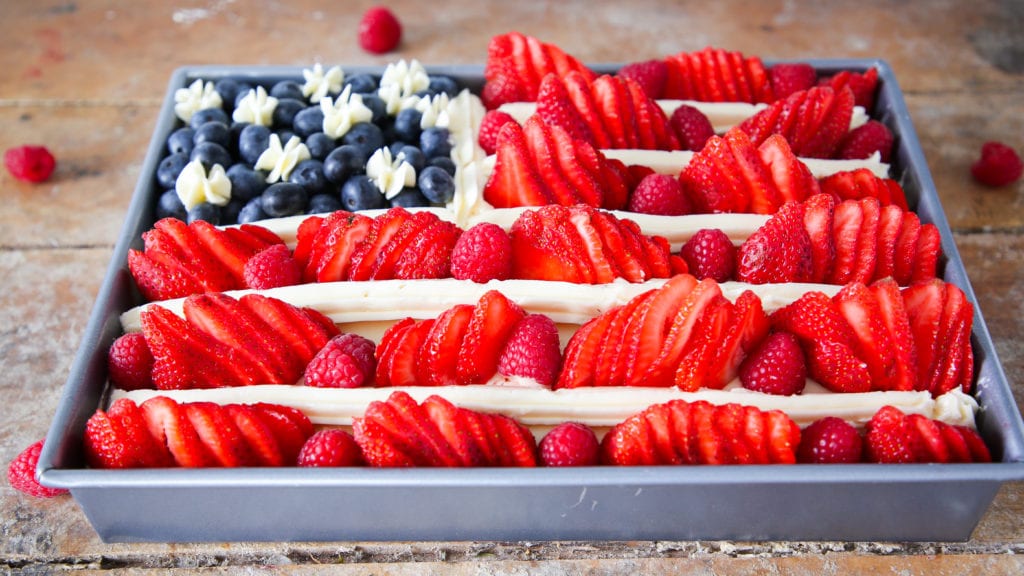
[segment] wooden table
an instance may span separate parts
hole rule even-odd
[[[5,0],[0,23],[0,149],[40,142],[54,151],[60,165],[50,182],[32,186],[0,173],[0,328],[0,389],[6,408],[0,426],[0,460],[5,462],[46,432],[125,214],[169,75],[175,67],[187,64],[383,64],[402,56],[430,63],[482,63],[490,36],[515,29],[557,44],[589,63],[639,60],[712,45],[775,59],[821,57],[882,57],[892,65],[902,87],[961,252],[1019,403],[1024,397],[1024,347],[1015,339],[1024,322],[1024,183],[988,190],[972,182],[968,170],[984,140],[1002,140],[1024,152],[1024,7],[1021,2],[832,2],[828,8],[781,1],[696,3],[647,0],[595,2],[450,2],[398,1],[390,3],[406,27],[400,52],[377,58],[359,50],[354,35],[364,3],[297,1],[256,3],[227,0],[161,2],[46,0]],[[187,572],[194,568],[227,566],[240,572],[319,573],[321,564],[335,564],[343,574],[504,573],[721,573],[878,571],[908,574],[1020,573],[1024,566],[1024,483],[1006,486],[968,543],[519,542],[395,543],[363,542],[181,545],[101,543],[70,497],[41,502],[21,496],[4,483],[0,490],[2,570],[49,571],[63,569]]]

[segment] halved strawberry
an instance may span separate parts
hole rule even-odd
[[[515,326],[525,315],[525,310],[496,290],[490,290],[483,295],[476,305],[465,334],[460,351],[456,371],[459,382],[465,384],[483,384],[496,373],[501,353],[508,338]]]
[[[784,205],[774,216],[751,235],[738,249],[736,276],[738,280],[756,284],[795,282],[806,282],[811,278],[813,271],[811,242],[804,224],[804,207],[802,203],[791,202]]]
[[[421,385],[441,386],[457,384],[458,380],[456,369],[461,345],[474,312],[474,305],[460,304],[448,309],[437,318],[427,337],[419,356],[417,371],[419,375],[418,380]]]

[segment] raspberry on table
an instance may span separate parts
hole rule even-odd
[[[971,166],[971,172],[976,181],[991,187],[1001,187],[1012,183],[1021,178],[1024,168],[1021,158],[1013,148],[1000,142],[991,141],[985,143],[981,149],[981,157]]]
[[[29,145],[23,145],[6,150],[4,156],[4,164],[11,175],[20,180],[37,183],[47,180],[55,169],[56,161],[51,152],[45,146]]]
[[[389,52],[397,47],[400,42],[402,33],[402,27],[398,19],[388,8],[381,6],[374,6],[365,12],[359,24],[358,33],[358,40],[361,47],[371,53],[380,54]]]
[[[35,472],[43,445],[45,440],[39,440],[31,445],[12,460],[8,467],[7,476],[11,486],[21,492],[39,498],[50,498],[65,494],[69,491],[65,489],[47,487],[39,483],[35,476]]]

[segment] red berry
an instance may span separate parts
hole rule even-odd
[[[7,149],[4,155],[4,163],[9,172],[17,179],[30,182],[42,182],[48,179],[54,170],[56,165],[55,158],[45,146],[24,145],[18,147]]]
[[[304,467],[338,467],[363,465],[364,461],[361,450],[351,434],[341,429],[323,429],[310,436],[303,445],[298,455],[297,466]]]
[[[720,283],[731,279],[735,271],[735,256],[736,250],[730,239],[721,229],[701,229],[688,240],[680,250],[680,255],[686,263],[690,274],[701,280],[711,278]]]
[[[584,424],[573,422],[565,422],[557,426],[548,432],[541,441],[539,447],[541,463],[545,466],[553,467],[580,466],[590,466],[599,464],[599,442],[593,430]]]
[[[36,469],[44,441],[40,440],[27,448],[10,462],[7,473],[8,481],[12,487],[26,494],[40,498],[50,498],[68,493],[66,489],[53,488],[44,486],[39,483],[35,475]]]
[[[361,47],[366,51],[377,54],[387,53],[397,47],[400,42],[402,33],[402,27],[396,16],[387,8],[382,6],[374,6],[365,12],[359,24],[358,33],[358,40]]]
[[[561,366],[561,349],[558,330],[553,320],[547,316],[540,314],[529,314],[517,323],[505,345],[498,362],[498,372],[506,376],[517,376],[530,378],[547,387],[551,387],[557,380]]]
[[[714,129],[709,119],[697,108],[687,105],[681,105],[674,111],[669,120],[670,125],[677,137],[683,150],[699,151],[714,134]]]
[[[504,280],[510,278],[512,266],[512,248],[510,236],[498,225],[491,223],[481,223],[473,226],[460,235],[453,249],[451,257],[451,274],[455,279],[468,280],[479,283],[485,283],[491,280]]]
[[[988,186],[997,187],[1008,185],[1019,179],[1024,171],[1024,164],[1014,149],[1000,142],[987,142],[982,146],[980,159],[971,166],[971,173],[977,181]]]
[[[483,116],[478,132],[478,142],[482,149],[489,155],[495,154],[498,143],[498,136],[503,126],[510,122],[517,122],[510,114],[497,110],[490,110]]]
[[[353,333],[346,333],[335,337],[328,342],[307,365],[304,375],[305,384],[309,386],[329,388],[355,388],[369,384],[376,370],[375,345],[373,341]]]
[[[301,283],[301,269],[298,263],[293,257],[287,246],[283,244],[274,244],[252,256],[245,264],[243,270],[246,283],[248,287],[259,290],[296,285]]]
[[[638,83],[646,95],[653,100],[661,97],[668,74],[668,66],[663,60],[649,60],[627,64],[619,70],[618,76],[632,79]]]
[[[152,371],[154,359],[143,333],[136,332],[120,336],[113,342],[108,352],[108,375],[111,382],[115,387],[124,390],[151,389],[155,387],[152,378]]]
[[[805,463],[856,463],[862,461],[863,440],[857,429],[845,421],[837,417],[824,417],[814,422],[803,430],[799,447],[797,453],[798,461]]]
[[[809,89],[817,84],[817,74],[812,65],[804,63],[780,63],[772,66],[769,70],[770,83],[776,100],[782,100],[794,93]]]
[[[882,162],[889,162],[894,141],[894,136],[887,126],[876,120],[871,120],[849,132],[840,143],[836,157],[840,159],[864,159],[868,158],[877,151],[880,155]]]
[[[668,175],[655,173],[644,177],[631,194],[628,207],[629,211],[640,213],[675,216],[692,213],[693,207],[682,186],[678,179]]]
[[[744,388],[769,394],[792,395],[801,393],[805,387],[807,371],[804,354],[796,337],[788,332],[776,332],[768,336],[740,366],[739,375],[740,381]]]

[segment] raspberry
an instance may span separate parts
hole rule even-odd
[[[460,236],[453,249],[451,257],[451,274],[455,279],[468,280],[479,283],[485,283],[491,280],[504,280],[510,278],[512,263],[512,248],[510,236],[499,226],[492,223],[480,223],[468,229]]]
[[[894,140],[894,136],[887,126],[876,120],[870,120],[865,124],[858,127],[848,133],[839,144],[839,149],[836,156],[839,159],[867,159],[876,151],[880,153],[881,161],[888,163],[890,159]]]
[[[693,211],[692,204],[686,195],[680,182],[672,176],[654,173],[644,177],[631,194],[628,207],[629,211],[640,213],[675,216],[688,214]]]
[[[637,82],[647,96],[653,99],[661,98],[668,73],[667,64],[661,60],[649,60],[627,64],[618,71],[618,76],[631,79]]]
[[[740,366],[739,375],[740,381],[744,388],[769,394],[792,395],[801,393],[805,387],[807,371],[804,354],[795,336],[788,332],[776,332],[768,336]]]
[[[337,429],[323,429],[310,436],[303,445],[298,455],[297,466],[304,467],[338,467],[363,465],[364,461],[361,450],[351,434],[343,430]]]
[[[68,493],[66,489],[53,488],[44,486],[39,483],[35,476],[36,469],[44,441],[40,440],[27,448],[10,462],[7,473],[8,481],[12,487],[26,494],[40,498],[50,498]]]
[[[714,129],[709,119],[697,108],[687,105],[680,105],[672,114],[669,120],[670,126],[675,133],[683,150],[699,151],[703,148],[709,138],[714,135]]]
[[[728,236],[720,229],[701,229],[688,240],[680,250],[680,255],[686,263],[689,273],[701,280],[711,278],[720,283],[730,280],[733,276],[735,271],[735,256],[736,250]]]
[[[542,385],[549,387],[553,385],[558,377],[561,364],[561,350],[558,331],[553,319],[541,314],[529,314],[518,322],[507,341],[499,359],[498,372],[506,376],[517,376],[534,379]]]
[[[120,336],[113,342],[108,352],[108,375],[111,382],[115,387],[124,390],[151,389],[155,387],[152,378],[152,371],[154,359],[143,333],[136,332]]]
[[[285,244],[275,244],[255,254],[245,263],[243,271],[247,286],[254,289],[261,290],[294,285],[301,283],[301,269]]]
[[[39,183],[47,180],[55,169],[56,163],[55,158],[45,146],[24,145],[6,150],[4,156],[4,164],[11,175],[20,180]]]
[[[512,116],[504,112],[496,110],[491,110],[486,113],[481,121],[478,133],[478,142],[481,147],[489,156],[496,152],[498,143],[498,136],[502,127],[509,122],[517,122]]]
[[[1010,184],[1019,179],[1024,171],[1024,166],[1020,157],[1014,149],[1000,142],[987,142],[982,146],[980,159],[972,165],[971,172],[974,178],[979,182],[991,187],[998,187]]]
[[[861,461],[862,455],[863,441],[860,434],[854,426],[837,417],[825,417],[814,422],[803,430],[799,447],[797,453],[798,461],[805,463],[856,463]]]
[[[584,424],[573,422],[565,422],[555,427],[544,436],[539,445],[540,458],[543,465],[551,467],[582,466],[590,466],[599,464],[599,443],[593,430]]]
[[[384,6],[376,6],[368,9],[364,14],[359,24],[358,33],[358,40],[361,47],[366,51],[377,54],[387,53],[397,47],[401,40],[402,30],[401,24],[393,13]]]
[[[769,77],[774,95],[777,100],[785,99],[793,93],[810,89],[817,84],[817,74],[812,65],[804,63],[780,63],[772,66],[769,70]]]
[[[309,386],[329,388],[355,388],[368,384],[376,370],[375,344],[367,338],[351,333],[346,333],[335,337],[327,343],[307,365],[304,375],[305,384]]]

